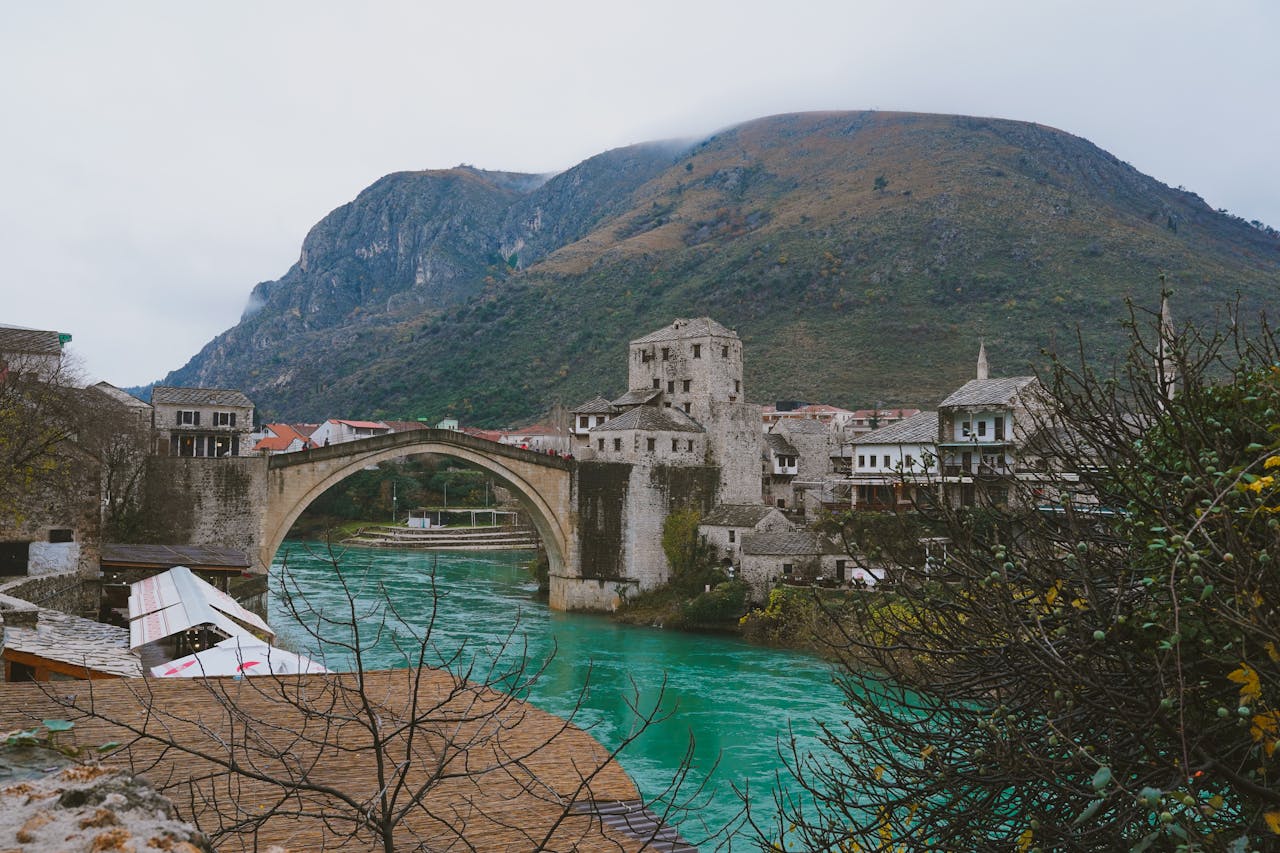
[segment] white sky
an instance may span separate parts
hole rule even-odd
[[[320,218],[387,172],[457,165],[531,172],[559,171],[608,148],[659,138],[700,136],[735,122],[784,111],[871,108],[986,115],[1041,122],[1081,135],[1169,185],[1185,185],[1215,206],[1280,228],[1280,92],[1280,2],[1016,0],[1009,2],[650,0],[643,2],[318,2],[117,3],[41,1],[0,6],[0,322],[69,332],[91,378],[142,385],[180,366],[213,336],[236,323],[254,283],[280,277],[296,259],[305,233]]]

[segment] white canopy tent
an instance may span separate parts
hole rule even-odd
[[[132,584],[129,598],[130,648],[134,649],[196,627],[208,626],[227,636],[262,637],[274,640],[275,634],[261,618],[242,606],[229,596],[195,575],[186,566],[176,566],[168,571]]]
[[[151,674],[156,677],[174,677],[284,675],[289,674],[330,672],[327,668],[304,656],[273,647],[264,641],[251,637],[233,636],[205,650],[151,668]]]

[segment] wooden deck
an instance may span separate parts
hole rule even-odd
[[[378,811],[381,793],[396,797],[404,816],[395,834],[395,850],[691,850],[671,829],[653,821],[618,821],[618,813],[636,811],[639,795],[633,783],[596,740],[582,730],[522,702],[430,669],[366,672],[366,690],[377,725],[362,706],[354,674],[228,679],[122,679],[110,681],[0,684],[0,732],[32,725],[47,717],[75,720],[74,741],[85,748],[116,740],[126,745],[105,761],[141,772],[174,802],[182,816],[212,836],[219,851],[261,850],[275,843],[290,851],[369,850],[379,846],[375,836],[352,821],[362,810]],[[410,733],[402,723],[416,717],[420,723]],[[395,767],[407,768],[397,789]],[[372,749],[375,736],[384,739],[383,750]]]

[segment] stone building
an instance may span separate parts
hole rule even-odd
[[[248,437],[253,429],[253,403],[238,390],[157,386],[153,389],[151,399],[157,454],[184,457],[218,458],[248,455],[252,449]]]
[[[718,506],[702,518],[699,524],[699,533],[709,545],[714,547],[728,565],[741,566],[741,549],[744,536],[757,533],[793,530],[791,522],[776,508],[759,504],[735,505],[724,504]]]
[[[818,419],[780,419],[770,426],[764,437],[765,445],[762,498],[765,503],[793,511],[805,518],[821,511],[821,497],[833,472],[832,457],[837,447],[835,433]]]
[[[780,582],[845,584],[852,581],[852,560],[837,541],[826,535],[807,530],[778,530],[744,534],[742,538],[740,578],[750,585],[755,600],[762,601],[767,598],[769,589]]]
[[[685,413],[705,429],[707,446],[706,463],[719,467],[719,501],[743,504],[760,500],[760,406],[746,403],[743,382],[742,344],[737,334],[708,317],[675,320],[668,326],[629,342],[628,393],[611,403],[621,411],[639,405],[659,406]]]
[[[856,510],[895,511],[912,508],[915,504],[918,489],[938,475],[937,454],[938,412],[919,412],[906,419],[864,434],[854,439],[851,445],[851,507]]]
[[[51,330],[39,330],[0,324],[0,373],[28,375],[45,382],[51,381],[61,371],[63,347],[72,340],[72,335]]]
[[[707,457],[707,431],[680,409],[639,406],[592,429],[590,435],[595,459],[613,462],[658,462],[677,465],[704,465]]]
[[[1037,427],[1034,414],[1042,408],[1040,384],[1033,375],[991,379],[984,345],[980,346],[976,377],[951,394],[939,404],[937,444],[942,470],[942,484],[950,500],[966,506],[989,502],[1001,502],[1008,499],[1008,480],[1015,472],[1019,450],[1025,440]]]

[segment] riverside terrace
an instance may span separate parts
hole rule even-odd
[[[43,718],[74,720],[73,743],[91,748],[112,741],[125,745],[103,758],[105,764],[143,771],[178,808],[181,816],[211,835],[219,851],[258,850],[277,845],[291,851],[381,847],[367,830],[355,837],[347,819],[366,808],[375,812],[384,783],[361,709],[362,696],[372,701],[382,732],[392,732],[413,717],[415,737],[389,736],[381,757],[407,767],[405,791],[423,790],[419,808],[409,808],[395,835],[395,849],[556,850],[696,851],[641,804],[638,789],[605,748],[586,732],[548,713],[442,671],[409,669],[363,673],[365,690],[355,690],[356,674],[165,681],[59,682],[54,690],[36,683],[0,684],[0,731],[37,726]],[[244,772],[230,773],[217,763],[234,757]],[[306,779],[295,786],[279,780]]]

